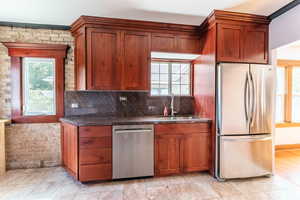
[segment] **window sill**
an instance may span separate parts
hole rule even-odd
[[[278,123],[277,125],[276,123],[276,128],[280,128],[291,127],[300,127],[300,123]]]
[[[60,117],[55,115],[48,115],[46,116],[23,116],[12,118],[12,123],[58,123]]]

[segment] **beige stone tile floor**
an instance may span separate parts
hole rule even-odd
[[[150,178],[120,181],[102,182],[97,182],[85,184],[81,184],[68,175],[64,169],[60,167],[52,168],[14,170],[8,171],[5,175],[0,177],[0,199],[11,200],[107,200],[201,200],[295,200],[300,200],[300,186],[280,176],[276,175],[270,178],[265,177],[242,180],[236,180],[223,182],[219,182],[206,173],[197,173],[179,176],[156,178]]]

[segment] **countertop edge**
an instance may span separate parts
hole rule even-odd
[[[73,119],[64,118],[60,118],[59,121],[62,122],[71,124],[77,126],[105,126],[120,125],[124,125],[143,124],[169,124],[174,123],[172,124],[189,123],[209,123],[213,120],[207,118],[191,119],[170,120],[135,120],[124,121],[118,122],[117,120],[115,121],[113,120],[109,121],[95,122],[79,122]]]

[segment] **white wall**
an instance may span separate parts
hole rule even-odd
[[[273,50],[277,48],[281,47],[294,42],[300,40],[300,5],[299,5],[284,14],[276,18],[271,22],[270,27],[270,49]],[[291,127],[287,128],[275,128],[275,145],[293,144],[300,144],[300,127]],[[276,57],[272,51],[274,57],[272,58],[273,64]]]
[[[281,59],[294,60],[300,60],[300,41],[299,41],[295,43],[292,43],[292,45],[290,45],[280,48],[277,49],[276,52],[277,59]]]
[[[275,131],[275,145],[295,144],[300,144],[300,127],[289,127],[287,128],[276,128]]]
[[[276,18],[271,22],[270,27],[270,48],[273,49],[277,48],[290,43],[300,40],[300,4],[292,9],[280,16]]]

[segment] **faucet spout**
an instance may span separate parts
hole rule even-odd
[[[171,106],[170,104],[171,110],[171,116],[174,117],[175,116],[174,105],[174,95],[172,92],[171,97]]]

